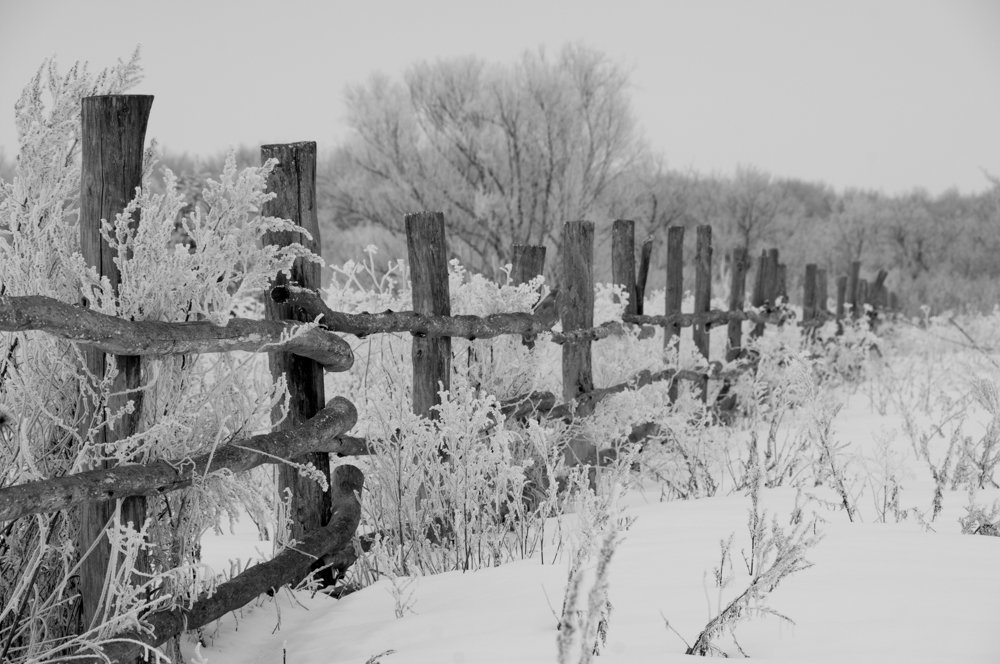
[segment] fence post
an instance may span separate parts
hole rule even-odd
[[[768,258],[766,250],[762,250],[761,254],[757,261],[757,268],[755,276],[754,287],[751,299],[751,305],[756,308],[763,310],[766,300],[766,290],[768,265]],[[756,338],[762,335],[764,330],[764,323],[756,323],[753,327],[750,333],[752,337]]]
[[[612,235],[612,282],[617,286],[622,287],[628,298],[628,302],[623,314],[638,314],[638,307],[636,300],[637,291],[636,284],[636,273],[634,235],[634,221],[620,219],[613,222]]]
[[[768,259],[769,269],[767,273],[768,278],[767,287],[765,292],[766,298],[772,308],[776,306],[780,288],[780,273],[779,250],[775,248],[768,249]]]
[[[641,316],[644,312],[644,300],[651,260],[653,245],[653,238],[651,236],[642,242],[640,253],[640,260],[636,284],[636,294],[635,298],[636,306],[636,313]]]
[[[143,147],[153,97],[146,95],[101,95],[82,99],[82,164],[80,212],[79,216],[81,251],[85,261],[108,279],[116,292],[122,279],[114,260],[117,254],[102,237],[100,231],[102,219],[113,220],[135,196],[136,187],[141,186]],[[94,549],[81,563],[79,574],[81,602],[81,628],[86,630],[95,619],[111,555],[110,542],[104,534],[105,526],[114,514],[116,501],[83,504],[78,511],[80,523],[77,542],[80,552],[86,552],[94,543]],[[139,389],[141,366],[138,356],[114,356],[118,372],[106,409],[113,412],[120,410],[131,400],[135,407],[112,431],[102,425],[92,441],[96,444],[111,443],[137,432],[142,413],[142,393]],[[122,500],[121,518],[124,523],[132,522],[138,530],[146,520],[146,499],[140,496]],[[103,352],[83,346],[84,361],[89,372],[99,381],[105,377],[108,360]],[[92,417],[83,417],[82,421],[104,422],[107,413],[97,413]],[[144,557],[137,561],[136,570],[149,569]],[[139,224],[136,216],[131,223]]]
[[[677,315],[681,313],[683,294],[683,249],[685,229],[683,226],[669,226],[667,233],[667,254],[665,300],[665,316]],[[675,338],[677,340],[677,349],[680,350],[680,326],[677,322],[664,328],[664,349],[668,348]],[[677,396],[677,379],[671,381],[669,392],[670,401],[675,401]]]
[[[779,263],[776,268],[775,283],[775,293],[774,300],[776,304],[779,297],[784,299],[785,303],[788,304],[787,277],[787,266],[783,263]]]
[[[847,297],[852,307],[851,315],[852,319],[856,319],[860,316],[859,297],[859,292],[860,270],[861,265],[860,261],[855,261],[851,263],[847,286]]]
[[[869,282],[865,279],[859,279],[858,296],[858,301],[859,315],[864,314],[864,308],[866,304],[869,304]]]
[[[826,269],[818,269],[817,274],[817,290],[816,301],[817,311],[821,312],[824,317],[828,314],[828,277]]]
[[[706,314],[710,311],[711,299],[712,255],[712,227],[708,225],[699,225],[697,231],[696,267],[694,314]],[[693,329],[693,340],[698,351],[705,358],[706,362],[710,360],[710,326],[705,320],[696,320]],[[707,380],[702,383],[702,401],[707,400]]]
[[[558,301],[563,332],[593,327],[594,320],[593,259],[594,224],[588,221],[565,222],[563,229],[561,253],[562,264],[561,295]],[[591,340],[580,341],[562,344],[562,366],[563,398],[567,403],[583,393],[593,391]]]
[[[451,316],[447,259],[447,249],[443,212],[421,212],[405,215],[405,222],[413,304],[413,310],[418,313]],[[447,337],[421,337],[414,334],[412,342],[413,386],[413,410],[415,414],[428,418],[437,419],[432,407],[440,403],[439,390],[450,390],[451,339]]]
[[[835,315],[838,322],[844,318],[845,308],[845,304],[848,282],[848,277],[843,275],[837,277],[836,284],[836,302]]]
[[[320,249],[320,231],[317,220],[315,191],[317,146],[315,142],[261,145],[261,163],[273,158],[278,161],[268,177],[267,187],[276,197],[262,205],[262,215],[289,219],[312,235],[311,241],[300,232],[268,232],[262,240],[266,244],[284,247],[297,242],[318,255]],[[275,431],[288,430],[306,422],[325,406],[324,370],[317,362],[297,355],[276,352],[268,354],[269,368],[274,379],[285,377],[289,395],[287,419],[271,429]],[[332,497],[313,479],[301,476],[296,468],[285,464],[277,464],[275,474],[278,491],[291,493],[289,538],[300,542],[306,534],[327,524],[332,514]],[[298,258],[291,267],[290,276],[276,274],[271,285],[276,286],[291,282],[305,288],[318,290],[321,286],[321,265]],[[270,298],[265,298],[265,319],[310,321],[289,305],[276,303]],[[312,464],[330,484],[329,453],[314,452],[292,461]],[[272,413],[272,422],[277,422],[282,414],[279,406]],[[275,546],[286,544],[276,540]]]
[[[514,285],[525,284],[535,277],[543,274],[546,251],[545,246],[527,245],[514,245],[512,265],[511,280]]]
[[[743,311],[746,292],[746,275],[749,265],[749,258],[746,248],[738,247],[733,250],[733,257],[728,308],[730,312]],[[728,320],[728,340],[726,358],[727,362],[731,362],[740,356],[742,349],[742,332],[743,320]]]
[[[802,318],[803,322],[810,321],[816,317],[817,281],[817,264],[811,263],[806,265],[803,296],[803,314]]]

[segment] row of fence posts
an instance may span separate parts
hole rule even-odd
[[[84,257],[115,284],[120,280],[110,247],[100,234],[101,219],[111,219],[123,209],[140,183],[142,151],[152,96],[89,97],[83,101],[83,165],[80,229]],[[265,241],[279,245],[298,242],[317,252],[320,242],[315,196],[316,146],[314,142],[262,146],[261,161],[274,157],[279,162],[269,176],[268,189],[276,194],[261,213],[290,219],[311,233],[311,240],[298,233],[272,233]],[[450,316],[447,243],[443,215],[434,211],[406,215],[405,222],[414,312]],[[564,224],[560,257],[558,311],[564,333],[594,327],[594,223],[576,220]],[[451,338],[414,335],[412,341],[413,389],[412,406],[415,413],[432,419],[440,390],[450,389]],[[324,405],[323,369],[314,361],[286,353],[270,353],[271,373],[286,378],[290,396],[288,417],[282,427],[292,427],[313,417]],[[89,625],[95,614],[111,550],[102,532],[114,508],[114,502],[83,506],[80,551],[87,551],[95,541],[102,542],[81,567],[82,624]],[[637,267],[633,221],[617,220],[612,228],[612,271],[614,280],[629,296],[624,318],[642,315],[653,241],[643,242]],[[278,490],[292,489],[292,538],[324,525],[330,517],[330,499],[315,482],[302,480],[294,469],[281,464],[278,474]],[[591,340],[584,338],[562,344],[562,396],[566,403],[594,389]],[[864,301],[895,307],[895,294],[886,294],[883,270],[871,285],[859,279],[860,263],[854,263],[849,276],[838,278],[836,316],[843,317],[846,297],[856,318]],[[750,304],[769,309],[785,294],[786,273],[775,248],[761,254]],[[684,227],[672,226],[667,229],[665,315],[682,313]],[[697,227],[693,313],[707,314],[711,308],[712,256],[712,227],[705,225]],[[810,321],[826,308],[827,273],[810,264],[805,270],[804,317]],[[523,284],[544,271],[545,247],[514,246],[512,279]],[[729,310],[743,311],[750,260],[745,249],[735,249],[732,256]],[[116,358],[122,384],[114,393],[139,400],[139,357]],[[316,265],[299,260],[292,269],[291,280],[307,288],[320,288],[320,274]],[[740,356],[743,341],[742,320],[728,321],[726,360]],[[693,332],[694,345],[708,361],[710,322],[696,320]],[[122,515],[138,523],[145,518],[145,499],[128,499]],[[294,309],[268,301],[265,316],[276,320],[297,318]],[[316,453],[295,461],[308,462],[329,476],[329,455]],[[105,355],[95,350],[87,365],[96,377],[104,376]],[[679,322],[665,327],[664,347],[673,344],[682,326]],[[129,426],[106,431],[100,442],[112,442],[111,436],[129,435]],[[102,164],[125,164],[127,168],[108,170]],[[759,322],[750,334],[761,335],[764,324]]]

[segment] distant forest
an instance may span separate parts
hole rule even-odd
[[[452,251],[468,268],[493,275],[509,258],[514,243],[544,244],[555,251],[562,221],[588,219],[597,225],[596,267],[598,280],[610,277],[610,222],[621,217],[636,221],[637,240],[651,235],[656,240],[651,287],[662,287],[665,231],[668,225],[713,225],[720,282],[732,248],[744,246],[754,257],[765,247],[778,246],[788,267],[788,286],[793,302],[800,297],[805,264],[815,262],[833,277],[846,273],[851,261],[862,261],[862,277],[884,268],[890,272],[887,284],[910,314],[927,305],[933,311],[990,311],[1000,302],[1000,180],[984,172],[982,193],[964,194],[952,189],[936,196],[918,188],[897,196],[858,188],[839,191],[823,183],[776,177],[753,165],[742,165],[726,175],[673,170],[663,155],[656,154],[644,139],[632,113],[628,73],[597,50],[570,45],[555,55],[530,50],[513,63],[498,65],[473,57],[417,63],[396,80],[380,75],[345,91],[349,136],[341,145],[322,146],[317,171],[318,207],[324,259],[335,264],[357,257],[369,243],[378,247],[380,261],[406,256],[401,231],[403,214],[414,210],[444,211]],[[178,174],[192,205],[197,205],[205,180],[220,173],[225,155],[180,155],[166,150],[160,163]],[[240,165],[259,163],[259,149],[243,146],[235,151]],[[11,179],[13,160],[0,153],[0,177]],[[694,256],[694,230],[685,255]],[[555,261],[550,257],[546,273],[554,277]]]

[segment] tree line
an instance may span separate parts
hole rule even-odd
[[[805,263],[815,262],[831,274],[844,274],[852,261],[891,272],[888,283],[911,313],[926,304],[936,312],[948,309],[991,310],[1000,300],[1000,251],[1000,182],[984,174],[984,191],[967,195],[952,189],[936,196],[918,188],[899,195],[859,189],[837,190],[824,183],[777,177],[754,165],[740,165],[727,175],[675,170],[649,146],[633,113],[628,71],[597,50],[570,44],[554,55],[540,49],[527,52],[511,63],[491,63],[475,56],[416,63],[397,79],[378,74],[344,92],[349,136],[323,156],[318,167],[318,211],[327,261],[343,262],[371,243],[381,248],[381,260],[405,255],[400,226],[405,213],[417,210],[444,211],[452,250],[469,268],[491,274],[508,261],[513,243],[542,244],[556,250],[562,221],[588,218],[598,224],[597,278],[610,276],[610,228],[613,218],[634,219],[638,237],[653,236],[662,247],[666,226],[712,224],[723,256],[741,246],[753,255],[766,246],[779,246],[789,267],[789,292],[797,292]],[[221,169],[222,154],[199,159],[167,153],[162,162],[180,175],[192,205],[197,205],[205,180]],[[240,147],[238,162],[258,163],[257,148]],[[651,287],[662,285],[663,269],[651,274]],[[10,161],[0,157],[0,174],[10,170]],[[654,265],[663,268],[664,252],[657,250]]]

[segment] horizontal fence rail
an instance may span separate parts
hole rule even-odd
[[[30,482],[0,489],[0,523],[33,514],[67,509],[75,504],[103,500],[112,500],[139,495],[158,495],[186,488],[215,471],[244,472],[265,463],[275,463],[315,450],[344,454],[367,449],[359,439],[339,437],[354,426],[357,420],[357,412],[352,402],[337,396],[316,416],[297,428],[261,434],[241,441],[222,445],[217,449],[188,459],[155,461],[139,465],[121,465],[111,468],[86,471],[52,479]]]
[[[318,362],[328,371],[340,372],[350,369],[354,360],[350,346],[344,340],[324,329],[301,330],[302,325],[297,323],[233,318],[223,327],[204,321],[174,322],[151,321],[130,321],[73,305],[45,296],[0,296],[0,332],[42,331],[68,340],[86,343],[103,352],[121,355],[144,356],[238,351],[259,352],[287,352],[306,357]]]

